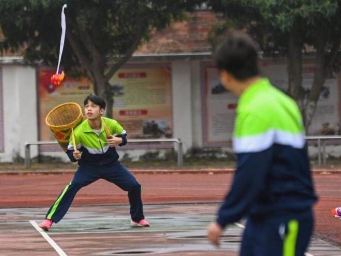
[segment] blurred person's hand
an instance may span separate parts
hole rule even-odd
[[[208,239],[213,245],[218,246],[220,245],[220,238],[223,232],[223,230],[218,223],[214,222],[210,224],[208,228]]]

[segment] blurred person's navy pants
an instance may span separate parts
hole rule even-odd
[[[308,212],[295,217],[291,216],[284,216],[273,218],[265,218],[261,220],[252,218],[247,219],[246,227],[244,231],[240,254],[242,256],[300,256],[304,256],[313,232],[314,222],[313,212],[310,209]]]

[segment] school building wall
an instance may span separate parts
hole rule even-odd
[[[0,65],[0,144],[2,144],[2,149],[0,146],[0,162],[12,162],[17,157],[25,157],[25,142],[38,141],[38,112],[37,72],[35,67],[9,64],[10,65]],[[180,138],[183,142],[184,153],[194,145],[201,146],[201,118],[199,61],[189,61],[175,61],[171,62],[172,81],[173,129],[173,137]],[[67,162],[67,158],[64,152],[46,153],[46,155],[61,157]],[[31,146],[31,158],[35,157],[38,153],[38,146]],[[142,151],[135,151],[138,153],[144,152]],[[1,138],[1,131],[3,134]]]
[[[38,102],[39,102],[37,88],[37,70],[35,67],[18,64],[0,64],[0,162],[12,162],[18,157],[24,158],[25,154],[25,143],[31,141],[38,141],[39,137]],[[204,128],[208,121],[203,118],[203,113],[206,107],[203,101],[203,92],[202,88],[203,80],[203,72],[202,65],[203,61],[199,59],[193,60],[187,60],[178,60],[168,61],[171,67],[172,91],[173,136],[173,137],[182,139],[184,152],[194,147],[198,148],[205,147]],[[327,147],[328,154],[340,157],[341,153],[341,149],[338,145]],[[120,155],[128,153],[135,157],[146,152],[144,150],[122,150],[118,149]],[[69,161],[65,153],[61,150],[58,152],[46,152],[45,155],[60,157],[65,161]],[[38,156],[38,146],[31,146],[31,158]],[[317,148],[313,146],[309,148],[311,156],[316,156],[317,152]]]

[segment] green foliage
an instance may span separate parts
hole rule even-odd
[[[209,2],[213,10],[217,12],[222,12],[226,19],[225,27],[233,24],[235,28],[247,30],[256,40],[259,44],[264,57],[282,58],[285,57],[288,59],[288,93],[299,105],[303,116],[306,129],[308,130],[318,102],[320,93],[327,77],[331,76],[333,71],[339,71],[341,63],[340,51],[341,39],[341,1],[337,0],[211,0]],[[311,47],[314,47],[314,59],[316,70],[312,84],[311,92],[306,102],[302,94],[302,82],[303,52],[311,52]],[[221,29],[217,29],[212,38],[225,28]]]
[[[188,151],[185,156],[186,162],[189,161],[196,161],[199,159],[213,160],[222,159],[230,161],[235,161],[236,157],[234,153],[231,151],[224,150],[220,148],[198,148],[194,147],[189,150]]]
[[[150,161],[159,159],[159,151],[147,151],[147,152],[139,157],[139,160],[146,161]]]
[[[12,163],[24,163],[24,158],[21,157],[19,152],[16,152],[13,157],[12,159]]]
[[[66,3],[67,7],[65,11],[67,26],[67,37],[65,43],[62,62],[62,66],[68,71],[81,68],[86,70],[91,79],[95,80],[93,70],[98,67],[103,71],[114,62],[120,60],[122,56],[128,56],[144,41],[149,39],[149,34],[152,29],[163,29],[173,21],[185,18],[185,11],[191,11],[199,1],[195,0],[90,0],[83,1],[79,0],[68,1],[62,0],[18,0],[14,1],[0,0],[0,27],[5,38],[0,41],[0,52],[7,51],[18,51],[24,47],[24,58],[29,63],[42,63],[46,65],[56,65],[58,59],[61,30],[60,22],[62,6]]]
[[[37,156],[33,158],[32,158],[31,162],[34,163],[61,163],[63,162],[61,157],[57,157],[45,155],[39,155]]]
[[[229,27],[233,27],[239,29],[247,29],[259,43],[264,54],[270,56],[276,55],[283,56],[287,55],[288,51],[288,44],[289,34],[294,27],[300,27],[301,33],[300,35],[303,42],[311,45],[315,45],[315,32],[317,26],[323,26],[330,31],[328,35],[331,40],[339,31],[339,26],[340,12],[339,1],[335,0],[211,0],[209,2],[213,11],[220,12],[224,14],[227,23]]]

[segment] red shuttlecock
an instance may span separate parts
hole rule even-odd
[[[56,86],[58,86],[63,82],[65,75],[65,74],[62,70],[62,72],[54,74],[51,78],[51,83]]]

